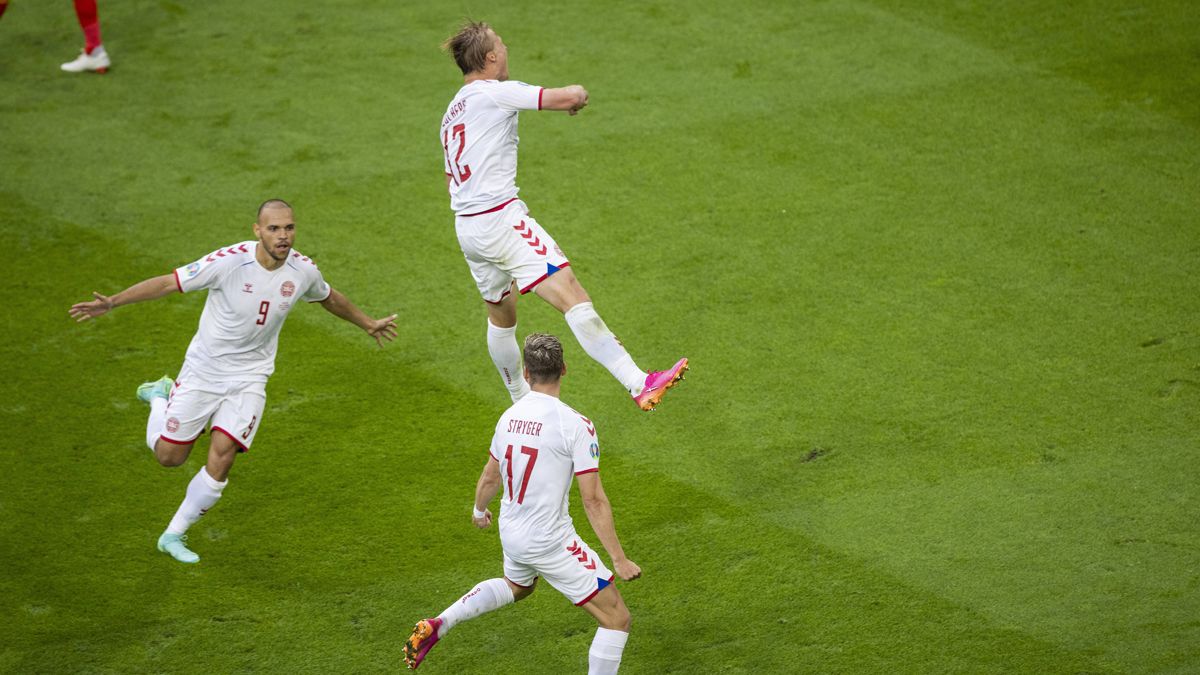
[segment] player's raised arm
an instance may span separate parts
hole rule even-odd
[[[568,111],[570,115],[575,115],[580,110],[588,105],[588,91],[580,85],[571,85],[563,88],[543,89],[541,96],[541,110]]]
[[[380,319],[373,319],[367,315],[345,296],[336,290],[331,288],[328,297],[320,302],[325,309],[334,315],[358,326],[375,339],[378,345],[382,348],[384,339],[390,342],[397,336],[395,320],[398,316],[394,314]]]
[[[640,566],[627,558],[617,536],[610,503],[603,489],[599,474],[595,471],[576,475],[576,479],[587,517],[594,531],[612,560],[616,572],[622,579],[627,581],[639,578],[641,574]]]
[[[74,304],[69,310],[69,315],[79,323],[100,316],[119,306],[161,298],[180,289],[173,274],[170,274],[151,278],[138,283],[112,296],[105,296],[93,291],[94,300]]]

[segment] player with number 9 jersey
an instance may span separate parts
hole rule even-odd
[[[174,276],[179,292],[209,290],[196,333],[187,350],[184,367],[209,381],[265,381],[273,373],[279,333],[295,302],[322,302],[333,292],[314,262],[294,249],[278,268],[270,271],[257,262],[255,253],[258,242],[251,240],[220,249],[174,271]]]
[[[136,396],[151,407],[146,428],[146,443],[160,464],[171,467],[183,464],[205,428],[211,431],[207,462],[190,482],[184,500],[159,539],[158,549],[181,562],[196,563],[200,557],[186,546],[186,531],[217,502],[225,488],[234,457],[250,448],[258,431],[265,408],[267,378],[273,373],[280,329],[297,301],[315,302],[331,313],[360,327],[380,344],[395,337],[395,315],[374,320],[326,283],[314,262],[293,248],[296,227],[290,204],[274,198],[261,204],[253,229],[257,238],[221,248],[170,273],[144,280],[110,297],[93,292],[94,300],[73,305],[69,314],[79,322],[98,317],[119,306],[161,298],[176,292],[209,291],[200,320],[178,375],[142,384]]]

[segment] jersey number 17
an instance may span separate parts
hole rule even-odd
[[[527,455],[529,458],[525,465],[521,483],[520,492],[516,499],[516,503],[521,504],[525,495],[529,480],[538,455],[538,449],[525,446],[520,447],[520,453]],[[513,487],[513,473],[512,469],[513,457],[513,446],[508,444],[505,454],[505,468],[507,479],[507,492],[510,503],[513,499],[514,490]]]

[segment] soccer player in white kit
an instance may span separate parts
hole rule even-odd
[[[253,229],[256,239],[221,248],[169,274],[148,279],[110,297],[93,292],[94,300],[73,305],[69,314],[79,322],[98,317],[118,306],[160,298],[175,292],[209,290],[196,335],[192,338],[179,376],[146,383],[138,388],[138,397],[151,405],[145,440],[161,465],[171,467],[183,464],[199,436],[210,426],[211,438],[207,461],[188,486],[184,500],[158,541],[158,548],[181,562],[196,563],[200,557],[186,547],[186,530],[221,498],[236,453],[248,451],[261,424],[265,403],[265,384],[273,371],[279,332],[292,307],[301,301],[320,303],[327,311],[362,328],[381,345],[396,338],[395,315],[373,320],[327,283],[313,261],[292,248],[295,232],[293,210],[284,200],[270,200],[261,205]]]
[[[689,364],[684,357],[666,371],[643,372],[597,313],[589,297],[572,272],[569,261],[556,242],[529,213],[516,188],[518,113],[522,110],[557,110],[574,115],[588,104],[588,92],[579,85],[549,89],[508,80],[507,49],[500,37],[485,23],[469,22],[444,43],[463,73],[465,83],[448,106],[439,129],[451,206],[456,215],[456,233],[469,268],[489,311],[487,341],[490,354],[514,402],[529,390],[521,376],[521,358],[515,335],[517,315],[515,288],[523,295],[531,290],[564,314],[567,323],[587,354],[608,369],[643,410],[653,410],[668,389],[681,379]]]
[[[595,674],[617,673],[632,617],[613,582],[614,576],[594,550],[577,534],[567,508],[572,478],[577,482],[588,519],[622,580],[635,580],[642,574],[639,566],[625,556],[615,529],[611,507],[599,478],[599,446],[594,423],[559,400],[561,377],[566,372],[560,341],[554,336],[534,333],[526,338],[524,350],[524,374],[532,390],[506,411],[497,423],[485,466],[477,484],[473,510],[473,525],[486,529],[493,519],[487,505],[502,490],[499,517],[504,576],[482,582],[437,617],[419,621],[405,645],[405,658],[410,668],[417,668],[434,645],[456,624],[522,599],[533,593],[539,576],[597,619],[599,626],[589,650],[589,673]]]

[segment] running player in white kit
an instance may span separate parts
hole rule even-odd
[[[410,668],[417,668],[434,645],[456,624],[520,600],[533,593],[539,576],[597,619],[599,627],[589,650],[589,673],[617,673],[630,626],[630,614],[613,582],[614,576],[594,550],[577,534],[567,509],[572,478],[577,482],[588,519],[622,580],[635,580],[642,574],[638,565],[626,558],[616,533],[610,505],[599,478],[599,447],[594,423],[559,400],[561,376],[566,373],[560,341],[554,336],[534,333],[524,341],[524,374],[532,390],[506,411],[497,423],[486,464],[477,484],[472,522],[481,529],[489,526],[493,517],[487,506],[502,489],[499,517],[504,577],[485,580],[436,618],[420,620],[405,645],[405,658]]]
[[[586,353],[609,370],[643,410],[653,410],[667,390],[682,378],[689,362],[683,357],[667,371],[643,372],[594,309],[589,297],[577,280],[562,249],[534,218],[519,198],[516,183],[519,110],[557,110],[574,115],[588,104],[588,92],[578,84],[552,90],[508,80],[507,47],[486,23],[468,22],[444,44],[463,73],[465,83],[448,106],[439,129],[451,206],[456,215],[456,233],[473,278],[488,308],[489,322],[487,334],[488,350],[514,402],[529,389],[520,375],[521,359],[515,335],[517,315],[515,288],[522,294],[533,291],[561,312]]]
[[[192,340],[179,376],[146,383],[137,388],[138,397],[151,405],[145,440],[162,466],[183,465],[198,437],[210,426],[211,438],[207,461],[188,486],[184,500],[158,541],[158,548],[181,562],[196,563],[200,557],[186,547],[186,530],[220,499],[236,453],[248,451],[260,426],[265,404],[265,384],[273,371],[279,332],[293,305],[302,301],[320,303],[327,311],[362,328],[380,344],[395,338],[395,315],[373,320],[326,283],[314,262],[293,249],[295,226],[291,206],[281,200],[270,200],[261,205],[253,229],[256,239],[222,248],[169,274],[148,279],[110,297],[94,292],[95,300],[72,305],[69,314],[79,322],[98,317],[119,306],[159,298],[175,292],[209,290],[197,332]]]

